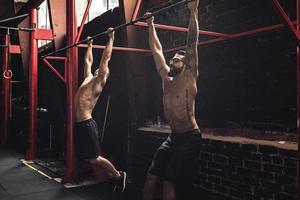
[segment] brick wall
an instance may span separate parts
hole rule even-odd
[[[242,144],[204,139],[203,149],[199,158],[201,162],[200,173],[202,178],[199,183],[199,186],[215,192],[230,196],[236,199],[297,199],[296,179],[297,169],[297,150],[289,150],[271,146],[248,144]]]
[[[203,148],[199,156],[198,161],[199,169],[197,174],[191,174],[192,179],[189,185],[197,190],[203,189],[222,196],[231,199],[256,199],[260,200],[265,199],[282,199],[297,200],[297,190],[296,186],[297,180],[297,150],[292,150],[284,149],[276,147],[257,144],[243,144],[235,142],[228,142],[211,139],[206,139],[204,134],[203,144]],[[131,137],[129,169],[132,178],[136,185],[143,188],[145,176],[153,155],[156,149],[167,136],[167,134],[154,132],[136,131]]]

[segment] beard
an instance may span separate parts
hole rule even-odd
[[[174,66],[171,65],[170,68],[170,70],[168,74],[169,77],[175,77],[180,74],[180,73],[182,70],[182,68],[179,69],[174,67]]]

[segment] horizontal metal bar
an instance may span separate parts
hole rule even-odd
[[[212,44],[223,41],[228,40],[229,40],[245,36],[247,36],[259,33],[271,31],[283,28],[286,26],[283,24],[276,24],[278,25],[273,25],[261,28],[256,29],[243,32],[230,35],[230,38],[218,38],[205,41],[200,42],[199,41],[198,46],[209,45],[207,44]],[[166,53],[176,51],[182,49],[183,49],[187,46],[179,46],[181,47],[177,47],[165,50],[164,52]],[[296,23],[296,21],[291,22],[295,25]]]
[[[12,17],[6,19],[0,20],[0,23],[6,22],[21,18],[26,17],[30,14],[23,14],[21,15],[20,15]]]
[[[151,51],[152,50],[146,49],[133,48],[125,47],[113,47],[113,50],[120,51],[135,52],[150,53]],[[99,49],[103,49],[107,46],[101,45],[93,45],[93,48]],[[78,45],[78,47],[85,48],[89,45],[86,44],[82,44]]]
[[[21,53],[21,49],[20,45],[10,45],[10,50],[8,51],[12,54],[20,54]]]
[[[154,25],[157,29],[161,29],[166,30],[180,32],[188,32],[188,28],[172,26],[159,24],[154,24]],[[228,38],[231,36],[228,34],[221,33],[215,32],[199,30],[199,35],[206,35],[210,36],[223,37]],[[145,27],[148,27],[147,23],[143,22],[138,22],[134,25]]]
[[[10,30],[21,31],[25,31],[30,32],[35,30],[36,29],[28,28],[24,28],[12,27],[4,26],[0,26],[0,29],[4,29],[8,30],[6,29]]]
[[[11,83],[16,84],[20,84],[24,82],[25,81],[11,81]]]
[[[42,40],[53,40],[54,38],[53,34],[52,29],[36,29],[35,33],[34,34],[35,39]]]
[[[53,56],[49,56],[48,55],[47,60],[65,60],[68,58],[66,57]]]

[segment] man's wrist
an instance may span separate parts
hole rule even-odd
[[[152,22],[146,24],[150,27],[153,27],[154,25],[154,23]]]

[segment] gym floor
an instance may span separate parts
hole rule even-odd
[[[0,149],[0,200],[25,200],[29,199],[44,200],[53,199],[58,200],[62,199],[66,200],[70,199],[75,200],[95,200],[93,199],[102,200],[122,200],[129,199],[133,200],[137,199],[141,199],[141,196],[132,190],[129,184],[127,189],[122,193],[112,192],[112,185],[109,183],[105,183],[73,188],[67,189],[61,184],[44,176],[25,165],[20,160],[25,156],[9,149]]]
[[[3,200],[53,200],[51,199],[60,200],[97,200],[142,200],[142,192],[129,183],[123,193],[113,192],[111,182],[71,188],[66,188],[60,183],[50,179],[27,166],[20,161],[25,157],[14,150],[6,148],[0,148],[0,199]],[[213,200],[227,200],[223,197],[199,190],[190,195],[192,199],[198,198]]]

